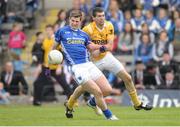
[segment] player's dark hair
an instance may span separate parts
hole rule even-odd
[[[82,19],[82,12],[79,10],[72,10],[70,13],[69,18],[73,17],[77,18],[81,17],[79,18]]]
[[[52,28],[53,30],[53,25],[49,24],[45,26],[47,27],[45,28]]]
[[[36,37],[37,37],[41,34],[43,33],[39,31],[39,32],[36,33]]]
[[[103,8],[99,7],[95,7],[92,11],[92,16],[95,17],[96,17],[97,12],[98,13],[100,13],[104,12]]]

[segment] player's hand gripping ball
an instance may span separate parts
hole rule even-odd
[[[61,64],[63,60],[63,56],[61,52],[57,50],[53,50],[49,52],[48,56],[48,60],[49,64]]]

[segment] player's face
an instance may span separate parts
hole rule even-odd
[[[96,23],[97,24],[102,26],[103,24],[104,26],[105,18],[105,13],[103,12],[97,12],[95,17],[93,17],[93,19]]]
[[[52,37],[52,36],[54,33],[53,28],[49,27],[47,28],[46,29],[46,33],[48,37]]]
[[[81,22],[81,18],[79,17],[75,18],[77,17],[71,17],[69,20],[69,25],[74,29],[78,29],[80,26]]]

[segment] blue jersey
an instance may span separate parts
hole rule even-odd
[[[71,65],[84,63],[89,62],[89,53],[86,47],[89,43],[90,45],[90,39],[88,35],[86,33],[79,29],[77,30],[73,30],[70,26],[66,26],[58,30],[55,34],[55,41],[61,44],[63,51],[65,59],[67,63],[67,64]]]

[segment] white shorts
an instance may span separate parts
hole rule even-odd
[[[124,66],[122,65],[120,61],[115,58],[109,51],[104,58],[98,61],[95,61],[94,63],[101,71],[106,70],[107,70],[115,74],[115,75],[120,72],[120,71],[125,70]]]
[[[94,80],[94,81],[98,79],[99,77],[103,75],[101,71],[91,62],[89,62],[87,63],[80,64],[74,65],[72,67],[72,71],[75,79],[78,84],[80,85],[85,83],[89,80]]]

